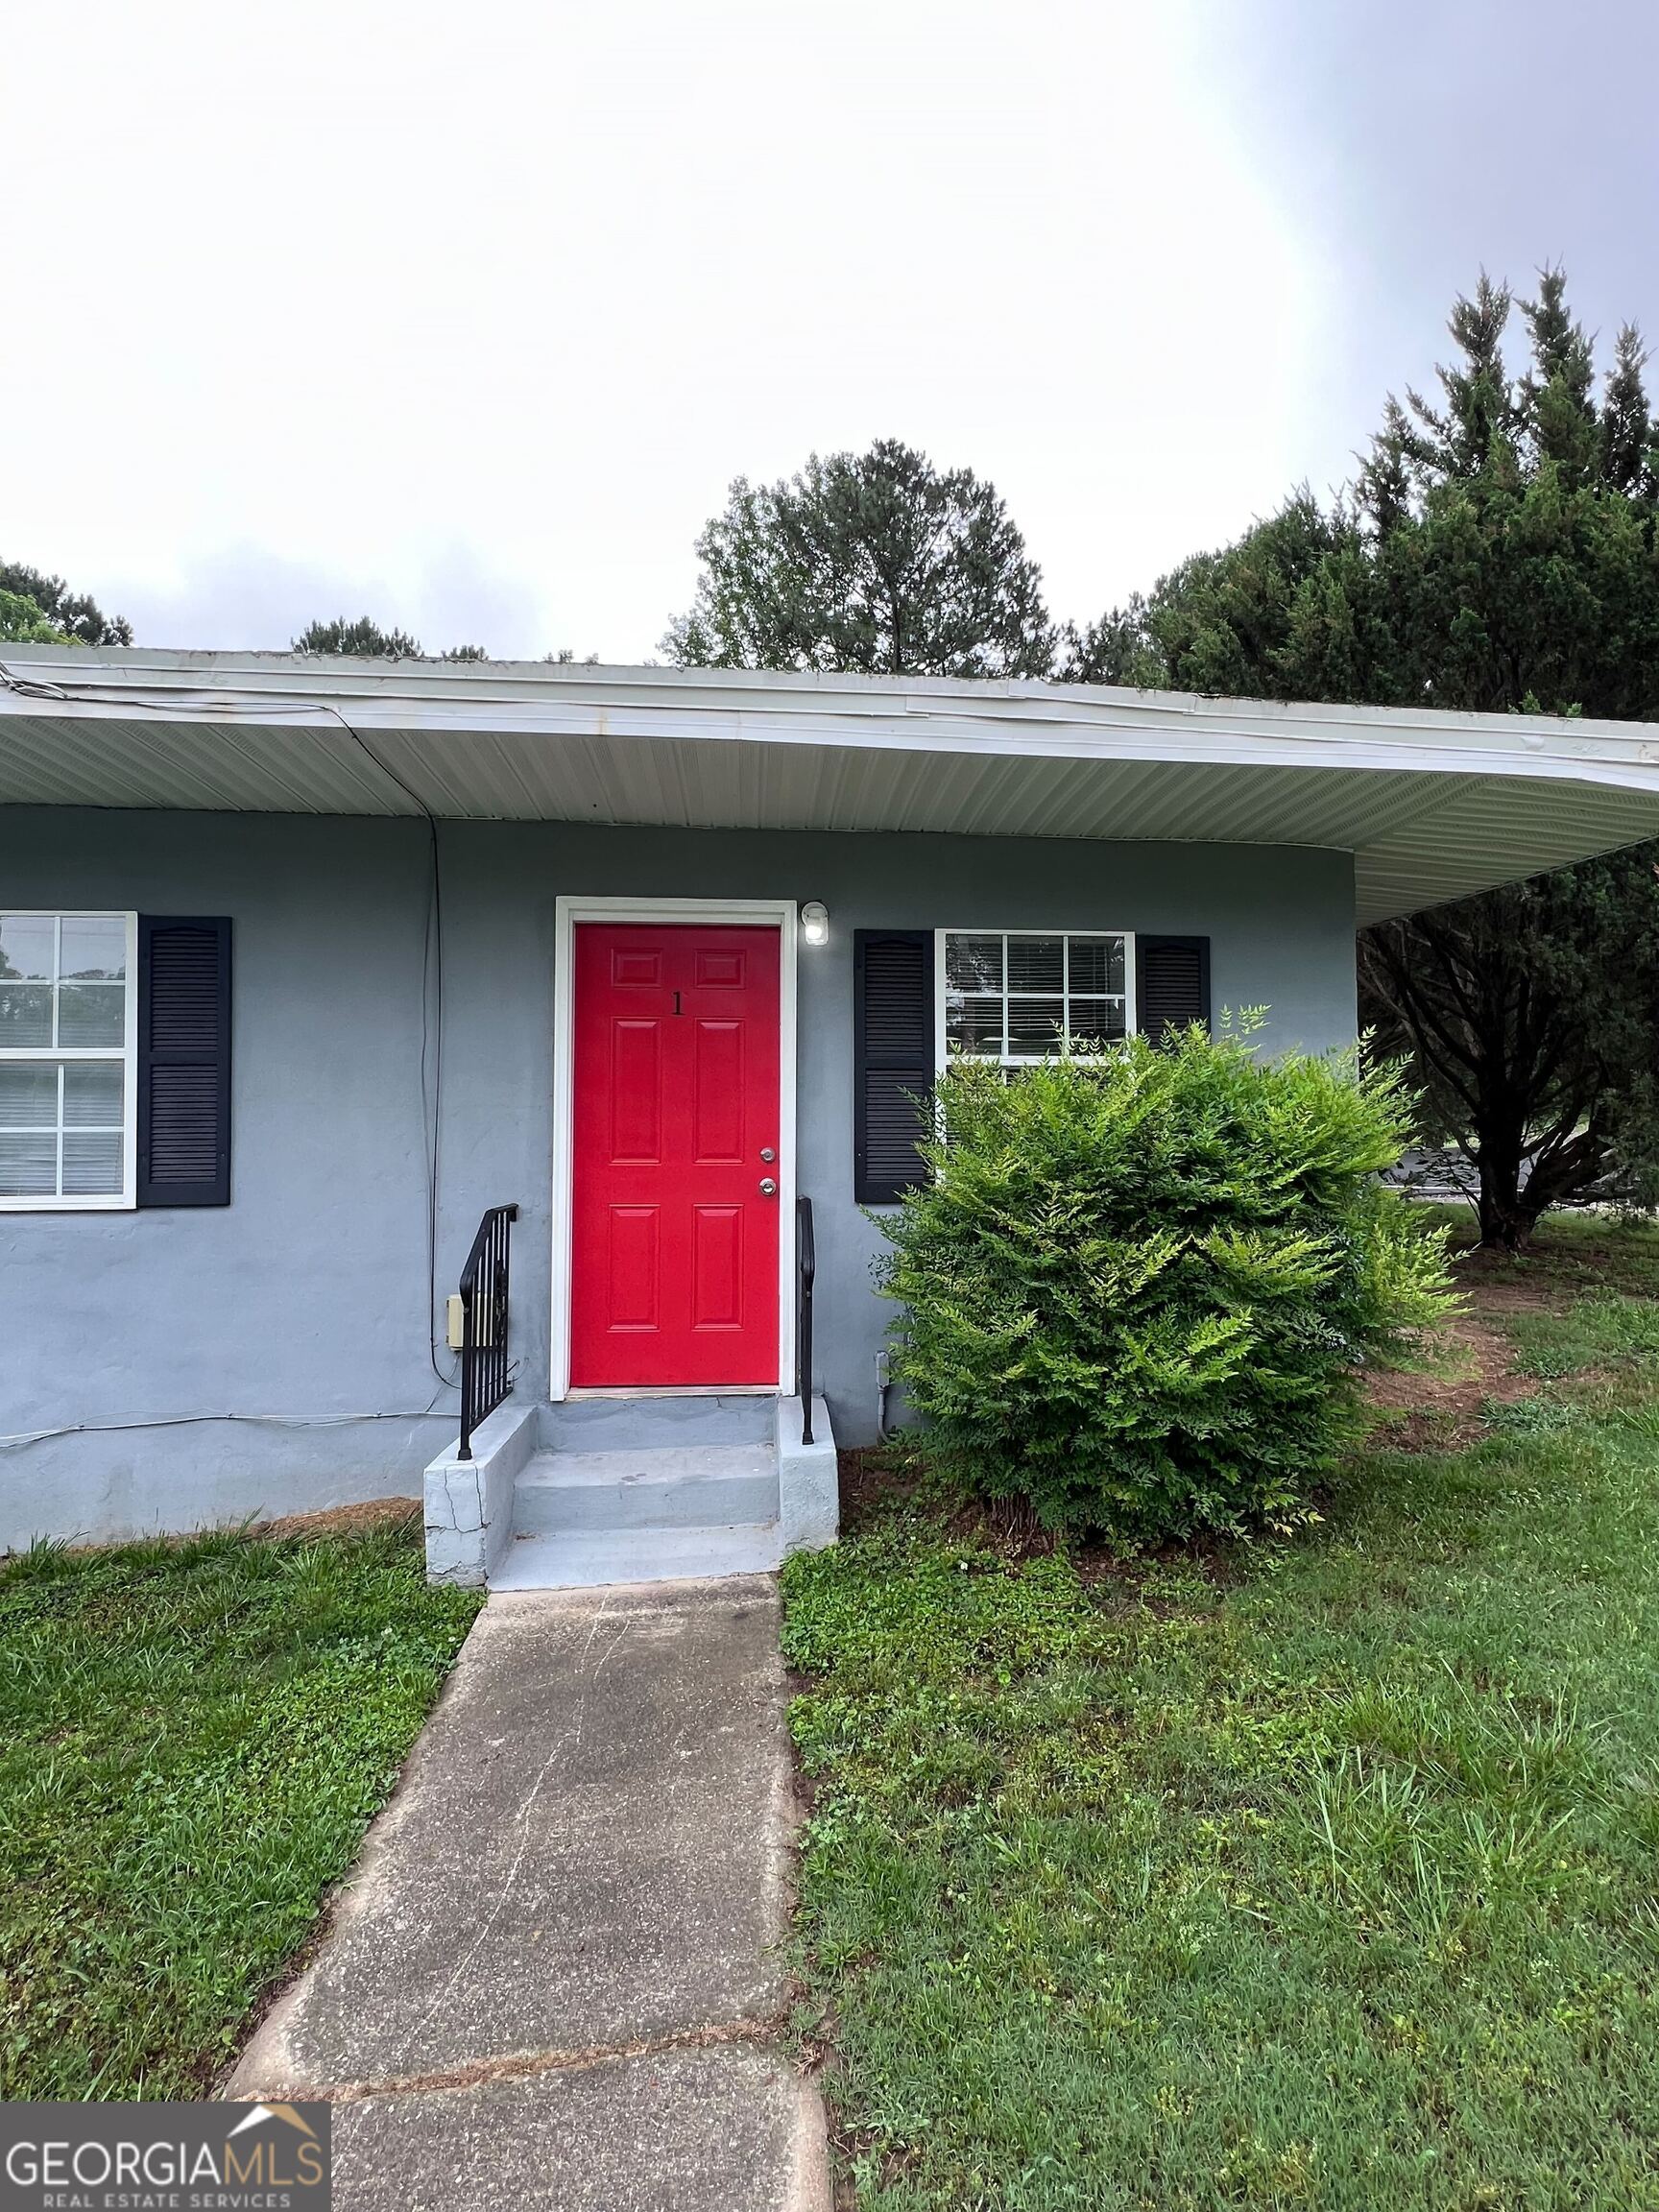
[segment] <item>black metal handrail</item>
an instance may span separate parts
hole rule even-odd
[[[519,1214],[517,1204],[495,1207],[485,1214],[462,1272],[459,1286],[461,1419],[458,1459],[470,1460],[472,1434],[513,1389],[508,1357],[510,1227]]]
[[[797,1322],[797,1384],[803,1407],[803,1444],[812,1444],[813,1361],[813,1295],[815,1265],[812,1201],[803,1194],[796,1199],[798,1281]]]

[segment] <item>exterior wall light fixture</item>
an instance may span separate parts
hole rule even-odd
[[[802,903],[801,918],[804,940],[808,946],[821,947],[828,943],[830,934],[830,919],[828,907],[821,902],[813,901]]]

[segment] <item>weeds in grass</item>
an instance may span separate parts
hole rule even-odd
[[[1564,1311],[1545,1310],[1509,1316],[1504,1326],[1516,1346],[1519,1371],[1551,1380],[1599,1367],[1650,1361],[1659,1356],[1659,1303],[1597,1286],[1577,1297]]]

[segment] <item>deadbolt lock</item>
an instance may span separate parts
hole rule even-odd
[[[777,1154],[774,1147],[768,1145],[761,1148],[759,1156],[763,1163],[770,1164],[776,1160]]]

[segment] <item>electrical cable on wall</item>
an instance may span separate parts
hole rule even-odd
[[[427,1210],[428,1304],[428,1358],[433,1375],[445,1390],[458,1387],[458,1376],[445,1374],[437,1358],[437,1261],[441,1147],[444,1024],[444,949],[441,854],[438,817],[422,798],[330,702],[315,702],[346,731],[376,769],[415,805],[427,822],[430,849],[430,890],[422,954],[421,1070]],[[0,680],[18,694],[60,701],[84,700],[100,704],[98,693],[72,689],[51,680],[21,673],[0,660]],[[129,703],[166,714],[172,709],[159,702],[132,701]]]
[[[338,710],[328,704],[326,709],[380,771],[420,809],[427,824],[430,845],[430,893],[422,957],[421,1074],[423,1121],[430,1121],[423,1138],[427,1204],[428,1309],[428,1355],[432,1373],[445,1388],[457,1387],[458,1377],[445,1374],[437,1356],[437,1273],[444,1035],[444,936],[440,835],[437,815],[421,796]]]
[[[334,1428],[387,1421],[414,1421],[434,1418],[448,1420],[453,1416],[439,1409],[435,1402],[423,1408],[309,1416],[273,1413],[203,1412],[108,1422],[80,1422],[0,1435],[0,1450],[13,1450],[72,1435],[127,1433],[179,1427],[226,1423],[290,1429]]]

